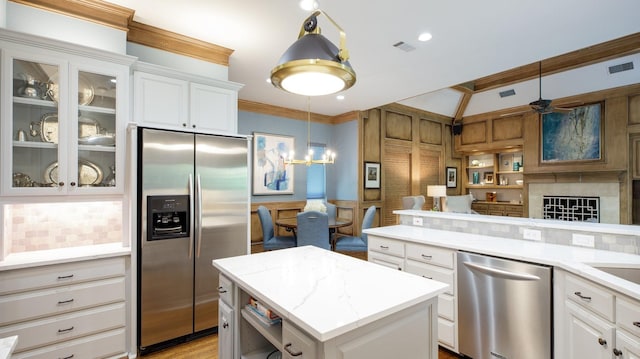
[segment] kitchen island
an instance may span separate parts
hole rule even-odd
[[[281,351],[284,358],[337,358],[341,357],[374,359],[379,358],[437,358],[436,328],[437,296],[448,288],[446,284],[390,269],[340,254],[310,246],[306,246],[243,256],[214,260],[213,265],[221,271],[219,339],[220,358],[263,358],[273,351]],[[260,303],[260,308],[266,308],[279,317],[268,324],[247,305],[251,299]]]

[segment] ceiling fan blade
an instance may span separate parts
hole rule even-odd
[[[531,112],[535,112],[531,110],[521,110],[523,111],[519,111],[502,114],[498,117],[505,117],[517,115],[523,114]]]

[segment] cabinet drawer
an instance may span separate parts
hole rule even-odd
[[[97,260],[93,260],[55,265],[44,266],[13,270],[0,272],[0,295],[71,284],[100,279],[125,275],[125,259],[122,257]]]
[[[119,328],[125,326],[125,302],[118,303],[43,319],[26,322],[4,327],[0,327],[0,337],[4,337],[18,334],[19,338],[15,352],[19,352],[47,345],[109,330]]]
[[[13,354],[11,359],[41,359],[64,358],[74,358],[72,359],[84,358],[126,357],[126,337],[124,328],[120,328],[114,330],[80,338],[59,344]]]
[[[615,320],[614,313],[614,295],[600,287],[588,281],[571,275],[567,275],[566,280],[565,293],[566,297],[586,308],[587,308],[612,322]]]
[[[456,295],[455,294],[454,288],[455,278],[453,270],[447,269],[418,262],[411,260],[407,260],[405,270],[410,273],[422,276],[426,278],[445,283],[449,285],[449,287],[446,292],[452,295]]]
[[[120,277],[62,287],[45,289],[37,291],[15,294],[0,297],[0,311],[2,315],[0,325],[4,325],[20,321],[35,319],[41,317],[69,312],[96,306],[125,300],[125,291],[124,278]]]
[[[623,297],[619,295],[616,299],[616,322],[619,327],[623,328],[636,336],[640,337],[640,302],[631,300]]]
[[[233,307],[233,289],[234,291],[233,283],[226,277],[220,274],[219,279],[219,286],[218,290],[220,299],[228,305]]]
[[[370,251],[368,253],[368,261],[374,263],[398,270],[404,270],[404,258],[400,258],[393,256],[388,255],[381,253]]]
[[[317,357],[315,340],[296,328],[287,321],[283,321],[283,358],[290,359],[314,359]]]
[[[404,246],[404,242],[369,235],[368,238],[368,250],[375,251],[395,256],[401,257],[405,256]]]
[[[455,308],[456,302],[454,297],[445,293],[438,296],[438,316],[455,322]]]
[[[438,332],[438,342],[446,347],[455,350],[455,338],[456,326],[454,322],[449,321],[442,318],[438,318],[438,324],[437,322]]]
[[[454,264],[455,252],[445,249],[436,247],[413,244],[407,244],[406,250],[407,252],[407,258],[447,268],[454,269]]]

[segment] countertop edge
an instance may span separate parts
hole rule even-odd
[[[122,256],[129,256],[131,253],[131,247],[125,247],[120,243],[105,244],[47,250],[15,253],[10,254],[0,262],[0,272],[4,271],[34,267],[41,266],[74,262],[89,260]]]
[[[393,225],[395,226],[378,227],[365,230],[367,234],[380,236],[422,244],[432,245],[450,249],[475,252],[492,256],[497,256],[517,260],[533,262],[557,267],[582,277],[633,298],[640,298],[640,285],[614,276],[594,268],[593,264],[610,265],[622,265],[640,268],[640,256],[631,254],[612,252],[595,249],[570,247],[561,245],[503,238],[457,232],[446,231],[406,225]],[[580,262],[563,259],[558,259],[551,256],[533,256],[525,251],[515,253],[492,246],[485,241],[477,246],[462,245],[449,235],[447,242],[430,239],[428,234],[445,233],[492,241],[493,243],[506,244],[512,244],[516,241],[520,244],[551,252],[555,249],[565,248],[586,253],[602,254],[611,255],[605,259]]]

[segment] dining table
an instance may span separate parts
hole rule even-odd
[[[333,237],[337,230],[339,228],[351,226],[353,223],[353,219],[343,218],[329,218],[328,223],[330,235],[330,240],[333,244]],[[296,237],[297,223],[297,217],[290,217],[288,218],[280,218],[275,221],[276,225],[284,228],[288,231],[292,232],[295,238]]]

